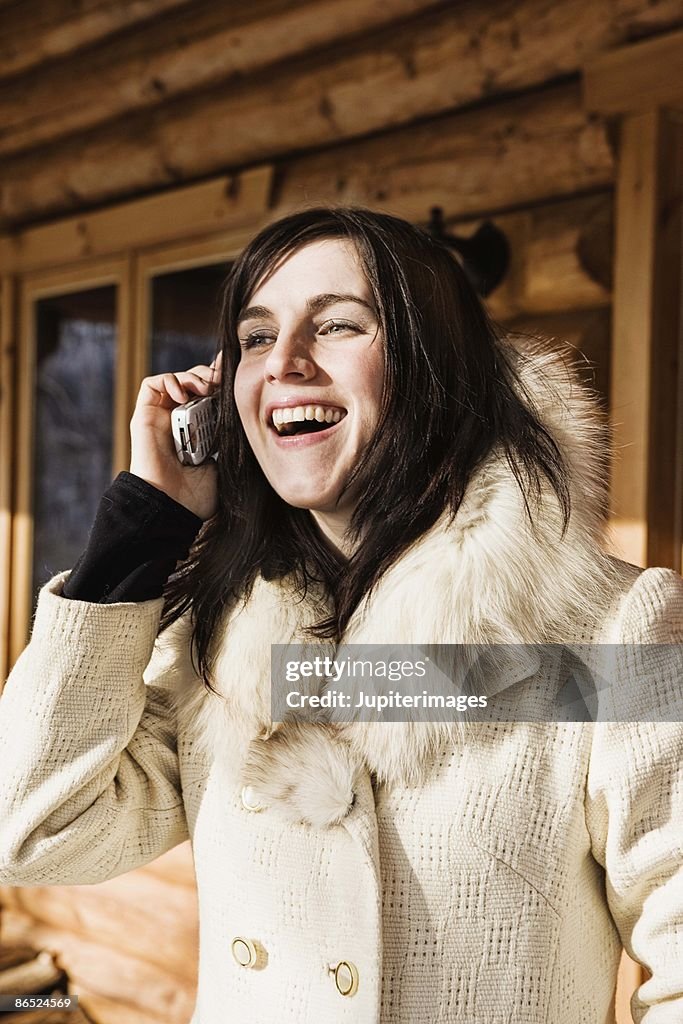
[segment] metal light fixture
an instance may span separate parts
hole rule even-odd
[[[444,223],[443,211],[441,207],[432,207],[430,213],[430,218],[427,230],[434,238],[456,252],[460,259],[461,264],[470,282],[481,297],[486,297],[501,283],[508,269],[510,258],[510,247],[506,236],[496,225],[489,221],[484,222],[471,237],[461,237],[447,232]]]

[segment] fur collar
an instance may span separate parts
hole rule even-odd
[[[560,354],[530,350],[520,355],[520,375],[526,394],[567,459],[571,476],[572,516],[563,537],[560,511],[553,491],[545,484],[541,495],[542,513],[530,524],[519,487],[504,456],[494,452],[473,478],[456,518],[443,518],[405,553],[355,611],[343,643],[458,643],[467,644],[560,642],[594,635],[614,592],[614,564],[602,551],[606,441],[603,417],[591,393],[575,377]],[[305,627],[320,618],[321,603],[312,596],[302,600],[288,581],[267,582],[258,580],[248,602],[232,611],[219,645],[215,676],[221,700],[196,681],[178,695],[179,729],[188,730],[206,751],[212,764],[235,783],[252,786],[261,801],[290,821],[305,821],[319,828],[342,820],[352,805],[359,772],[370,770],[380,782],[420,783],[442,743],[454,740],[459,727],[440,723],[356,723],[340,726],[287,723],[273,727],[270,720],[270,644],[302,641]],[[168,642],[187,644],[187,625],[184,636]]]

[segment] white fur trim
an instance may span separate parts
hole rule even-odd
[[[563,536],[559,503],[548,483],[542,482],[541,513],[530,523],[519,486],[503,455],[494,452],[472,479],[455,520],[444,516],[389,569],[371,596],[363,600],[351,619],[342,643],[468,644],[561,642],[594,637],[618,584],[613,563],[602,551],[606,441],[604,421],[593,397],[557,353],[534,350],[520,354],[519,375],[535,410],[567,460],[571,483],[572,514]],[[197,691],[198,681],[179,707],[182,724],[200,736],[207,750],[242,784],[249,784],[289,819],[321,827],[341,819],[351,805],[355,770],[362,763],[381,780],[420,781],[440,746],[458,734],[458,726],[436,723],[357,723],[336,727],[291,723],[273,727],[270,718],[270,646],[304,639],[304,628],[322,617],[320,601],[296,597],[288,581],[258,581],[247,603],[233,610],[218,649],[215,676],[223,700]]]

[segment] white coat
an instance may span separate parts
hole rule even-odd
[[[207,692],[192,670],[185,622],[156,639],[162,600],[106,606],[64,599],[60,575],[41,594],[31,642],[17,664],[0,701],[0,882],[13,885],[95,883],[142,865],[190,836],[198,884],[200,925],[198,1001],[192,1024],[281,1024],[435,1024],[608,1024],[622,942],[653,974],[634,998],[634,1019],[645,1024],[682,1024],[683,1014],[683,727],[680,723],[497,723],[470,725],[359,723],[344,727],[270,724],[270,644],[288,642],[320,614],[314,596],[299,600],[288,581],[258,581],[248,602],[233,611],[221,638],[215,679],[223,699]],[[344,641],[383,643],[682,643],[683,581],[667,569],[641,571],[602,555],[600,476],[604,442],[592,402],[554,361],[537,357],[524,370],[525,384],[572,470],[573,514],[562,538],[556,502],[547,488],[533,529],[507,462],[495,452],[474,477],[455,521],[442,520],[401,558],[353,615]],[[662,700],[681,707],[680,663],[674,645],[657,681]],[[521,685],[544,685],[538,674]]]

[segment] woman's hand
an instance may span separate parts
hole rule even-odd
[[[146,378],[142,381],[130,427],[132,448],[130,472],[152,484],[205,521],[216,512],[216,469],[214,460],[210,458],[198,466],[187,466],[180,463],[177,456],[171,430],[171,411],[179,405],[186,403],[196,396],[204,397],[213,393],[220,382],[220,355],[212,366],[199,365],[185,372],[162,374]]]

